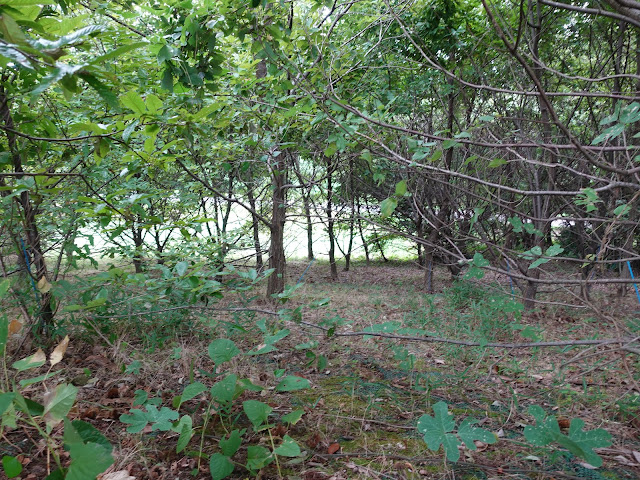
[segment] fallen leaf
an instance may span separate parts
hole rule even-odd
[[[37,283],[37,287],[40,292],[42,293],[46,293],[50,291],[52,287],[51,283],[49,283],[47,279],[44,275]]]
[[[120,470],[122,471],[112,472],[104,475],[100,477],[97,478],[100,480],[136,480],[136,478],[130,475],[128,471],[126,470]]]
[[[332,455],[333,454],[334,454],[340,450],[340,446],[337,442],[330,445],[329,446],[327,450],[328,454]]]
[[[23,326],[23,325],[19,320],[15,319],[10,322],[8,330],[9,335],[13,335],[19,333]]]
[[[317,432],[311,436],[306,442],[308,447],[312,449],[316,449],[322,440],[321,435]]]
[[[52,367],[61,361],[67,349],[69,342],[69,336],[67,335],[56,347],[51,354],[49,358],[49,361]]]
[[[640,452],[636,451],[632,451],[632,454],[636,462],[640,463]]]

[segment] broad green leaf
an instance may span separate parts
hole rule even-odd
[[[150,423],[152,423],[152,431],[158,430],[163,431],[167,431],[171,430],[173,421],[178,419],[179,415],[177,411],[162,406],[160,410],[154,405],[147,405],[147,417]]]
[[[14,44],[24,46],[28,45],[27,39],[20,27],[13,18],[4,11],[0,17],[0,32],[5,41],[10,44]]]
[[[190,400],[207,390],[206,386],[200,382],[195,382],[186,386],[181,395],[180,404],[181,404]]]
[[[602,460],[592,449],[604,447],[611,445],[611,435],[603,429],[598,429],[590,431],[583,431],[584,423],[581,419],[572,419],[570,426],[569,435],[564,435],[561,431],[555,416],[547,416],[545,411],[540,406],[534,405],[529,408],[529,412],[537,422],[535,426],[529,425],[525,427],[524,432],[525,438],[534,445],[545,446],[555,442],[567,449],[575,455],[583,459],[595,467],[602,466]]]
[[[259,446],[249,446],[247,449],[247,459],[246,468],[251,471],[255,471],[259,470],[263,468],[272,462],[274,458],[269,451],[265,447]]]
[[[474,442],[477,440],[488,444],[492,444],[496,442],[497,438],[495,434],[485,429],[476,427],[473,425],[479,421],[473,419],[467,418],[459,426],[457,433],[468,449],[473,450],[477,448]]]
[[[122,414],[119,418],[121,422],[130,425],[126,430],[127,432],[132,433],[139,433],[147,426],[148,422],[147,417],[143,411],[139,409],[133,409],[127,414]]]
[[[288,329],[279,330],[276,334],[267,336],[264,337],[264,343],[269,345],[274,344],[279,341],[285,338],[290,334],[290,330]]]
[[[387,218],[392,215],[396,208],[398,204],[397,198],[391,197],[382,201],[380,205],[381,217],[383,219]]]
[[[19,476],[23,468],[21,462],[15,457],[6,455],[2,457],[2,463],[3,469],[8,479],[11,479]]]
[[[127,52],[143,47],[149,44],[146,42],[137,42],[125,45],[124,45],[112,51],[94,58],[88,63],[102,65],[106,61],[111,60],[120,56]]]
[[[337,151],[338,149],[338,145],[337,147],[336,143],[331,143],[330,145],[325,148],[324,152],[323,152],[326,157],[330,157],[334,155]]]
[[[280,446],[274,449],[274,453],[281,456],[290,457],[296,457],[301,455],[301,450],[298,444],[288,435],[284,435],[282,442]]]
[[[397,196],[404,196],[407,192],[407,184],[406,180],[401,180],[403,181],[396,183],[395,194]]]
[[[64,480],[83,480],[94,479],[100,474],[105,472],[114,462],[111,452],[102,445],[94,443],[75,443],[67,446],[71,457],[71,464]]]
[[[0,299],[4,298],[6,295],[8,291],[10,286],[10,281],[7,279],[3,279],[5,280],[0,281]]]
[[[78,388],[70,384],[59,384],[54,390],[45,394],[44,401],[44,412],[46,424],[49,432],[60,422],[62,421],[72,408],[78,392]]]
[[[276,391],[280,392],[284,392],[295,391],[305,389],[310,387],[310,383],[307,379],[295,376],[286,376],[276,387]]]
[[[22,67],[30,70],[34,70],[34,68],[29,60],[17,47],[10,44],[5,45],[0,45],[0,56],[4,57],[9,60],[16,63]]]
[[[212,386],[210,392],[212,400],[218,403],[224,407],[232,401],[236,393],[237,376],[235,374],[231,374]]]
[[[232,340],[221,338],[222,339],[217,339],[210,343],[208,347],[208,352],[209,356],[215,365],[219,365],[230,360],[240,353],[240,351]]]
[[[179,453],[184,450],[187,446],[193,435],[193,423],[192,418],[188,415],[183,415],[177,425],[172,430],[179,432],[179,437],[176,446],[176,453]]]
[[[484,258],[483,254],[479,252],[474,253],[473,261],[473,265],[479,268],[485,267],[490,265],[490,262]]]
[[[282,422],[290,425],[294,425],[299,422],[302,417],[304,414],[304,410],[302,409],[297,409],[285,415],[281,418]]]
[[[266,424],[269,416],[273,409],[268,405],[262,402],[254,400],[248,400],[243,402],[243,409],[245,413],[253,425],[257,428]]]
[[[51,71],[51,73],[44,77],[36,87],[31,92],[34,97],[47,90],[50,86],[66,77],[71,77],[83,69],[86,65],[79,65],[73,66],[60,63],[57,63],[55,68]]]
[[[550,259],[546,258],[539,258],[537,259],[529,265],[528,269],[532,269],[537,268],[537,267],[550,261]]]
[[[221,480],[229,476],[234,470],[234,465],[228,456],[218,453],[216,453],[211,456],[209,465],[210,469],[210,473],[213,480]]]
[[[494,158],[487,166],[490,168],[495,168],[499,167],[508,163],[507,161],[501,158]]]
[[[552,257],[557,256],[563,252],[564,248],[557,244],[555,244],[551,246],[546,250],[545,255]]]
[[[230,433],[228,438],[222,438],[219,443],[221,449],[223,454],[229,457],[233,456],[239,449],[242,441],[241,434],[239,430],[234,430]]]
[[[147,110],[144,102],[137,92],[132,90],[122,95],[120,98],[121,103],[127,108],[128,108],[138,115],[142,115],[146,113]]]
[[[454,462],[458,460],[460,455],[458,448],[460,442],[456,436],[451,433],[455,427],[455,422],[453,416],[448,411],[447,403],[440,401],[433,406],[434,416],[424,415],[419,418],[417,427],[418,431],[423,434],[424,441],[426,442],[429,449],[436,452],[442,445],[446,454],[447,459]]]
[[[578,455],[593,466],[598,467],[602,465],[602,459],[592,450],[595,448],[603,448],[611,445],[611,435],[605,430],[600,428],[589,431],[583,431],[584,423],[579,417],[571,420],[568,438],[578,445],[581,451]]]
[[[8,393],[0,393],[0,417],[6,411],[12,403],[14,398],[15,398],[15,393],[11,392],[6,392]]]

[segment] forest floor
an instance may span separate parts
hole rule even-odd
[[[474,479],[508,478],[517,479],[560,478],[640,479],[640,396],[638,358],[603,348],[494,349],[366,336],[330,336],[312,325],[322,324],[338,333],[369,331],[408,334],[425,331],[434,336],[473,341],[510,342],[613,337],[616,329],[590,311],[558,305],[576,301],[563,292],[544,292],[540,298],[551,302],[529,312],[516,311],[508,283],[483,278],[482,282],[453,281],[445,270],[435,272],[433,295],[421,291],[422,275],[416,264],[355,264],[349,272],[340,271],[339,281],[331,281],[327,264],[314,263],[304,275],[304,283],[285,307],[302,306],[302,323],[284,323],[268,313],[273,307],[259,298],[244,312],[219,309],[234,305],[228,298],[184,319],[183,328],[168,328],[160,314],[133,328],[122,320],[100,325],[101,336],[73,332],[63,363],[62,380],[78,385],[79,395],[68,417],[91,423],[114,444],[115,462],[104,479],[211,479],[208,457],[219,450],[218,443],[233,429],[246,429],[243,445],[236,454],[237,468],[226,478],[283,478],[310,480],[449,478]],[[200,382],[208,388],[223,374],[232,373],[264,388],[243,391],[225,414],[211,415],[211,401],[199,394],[179,407],[192,417],[196,433],[186,448],[176,454],[177,433],[145,427],[140,433],[129,433],[121,418],[144,399],[154,399],[158,407],[176,408],[175,399],[189,383]],[[536,424],[527,408],[537,404],[557,419],[561,433],[567,434],[571,419],[581,418],[587,430],[602,428],[612,435],[612,446],[595,450],[605,462],[597,469],[555,444],[538,448],[524,439],[524,426]],[[478,426],[495,434],[497,443],[475,442],[476,451],[461,446],[459,462],[446,461],[443,450],[431,451],[416,428],[419,417],[434,414],[433,405],[445,401],[457,425],[467,416],[479,421]],[[22,480],[41,480],[47,476],[47,444],[26,427],[2,432],[0,455],[17,455],[23,463]],[[285,328],[290,331],[268,354],[237,356],[216,372],[207,353],[210,342],[219,337],[231,338],[243,353],[269,345],[261,331],[276,335]],[[287,436],[296,441],[302,451],[251,473],[244,467],[247,446],[275,447]],[[638,330],[637,299],[631,294],[618,301],[605,289],[594,292],[594,301],[621,325]],[[271,428],[256,432],[243,414],[243,401],[257,400],[271,406]],[[285,373],[307,379],[311,387],[284,393],[275,387]],[[307,263],[289,264],[289,282],[294,284],[303,275]],[[23,394],[38,400],[41,384],[25,387]],[[297,411],[303,412],[299,422],[282,422],[282,416]],[[310,303],[323,304],[329,298],[329,305],[308,309]]]

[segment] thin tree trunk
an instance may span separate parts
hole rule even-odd
[[[48,272],[36,219],[37,209],[32,202],[28,191],[23,191],[16,200],[22,213],[24,234],[26,238],[26,249],[30,253],[32,260],[31,264],[35,267],[35,272],[31,272],[36,282],[44,278],[48,280]],[[20,174],[24,173],[21,154],[17,145],[16,135],[12,133],[14,124],[9,105],[9,100],[2,85],[0,83],[0,116],[6,129],[5,133],[12,162],[14,173]],[[52,297],[50,292],[41,292],[39,296],[39,316],[40,320],[39,329],[41,333],[46,334],[50,331],[54,323],[54,314],[52,306]],[[22,178],[19,174],[17,178]]]
[[[259,237],[259,220],[255,214],[256,210],[256,201],[253,192],[253,186],[248,187],[247,193],[250,206],[252,213],[252,225],[254,245],[256,256],[256,270],[261,271],[263,267],[262,249]]]
[[[329,258],[331,277],[335,282],[338,278],[337,267],[335,257],[335,243],[334,220],[332,208],[333,208],[332,202],[333,192],[333,183],[332,179],[333,175],[333,166],[331,157],[327,157],[327,211],[328,225],[329,247]]]
[[[281,152],[277,157],[273,159],[272,168],[272,218],[270,227],[269,268],[275,271],[268,277],[267,294],[268,299],[275,302],[273,296],[283,292],[285,285],[286,259],[284,251],[284,229],[286,218],[286,187],[285,187],[287,172],[287,152]]]

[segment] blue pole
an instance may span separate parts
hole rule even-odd
[[[315,260],[315,258],[313,258],[300,277],[297,282],[296,285],[301,283],[305,275]]]
[[[513,284],[513,280],[510,274],[507,276],[509,276],[511,291],[512,295],[514,295],[515,294]],[[510,272],[510,264],[508,259],[506,257],[505,259],[507,268],[507,272]]]
[[[635,280],[630,261],[626,261],[630,274],[632,280]],[[640,293],[638,287],[638,285],[634,282],[635,291],[639,302],[640,304]]]

